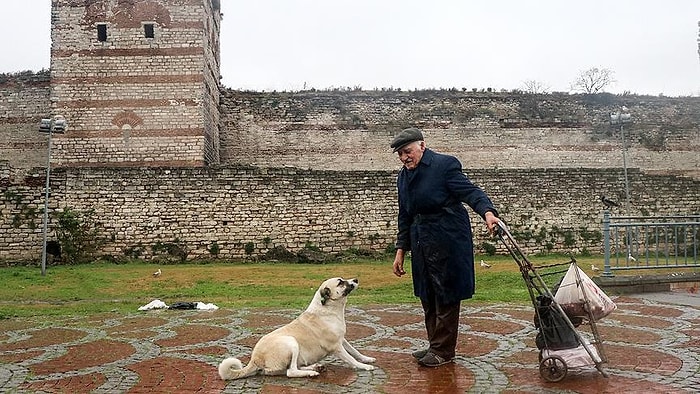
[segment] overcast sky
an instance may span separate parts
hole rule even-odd
[[[224,85],[237,89],[260,90],[296,90],[312,88],[322,89],[340,87],[421,89],[426,88],[464,88],[523,89],[525,81],[536,81],[554,91],[569,91],[570,85],[582,71],[594,67],[612,69],[615,83],[605,90],[614,93],[629,91],[633,93],[700,96],[700,58],[698,54],[698,22],[700,18],[700,0],[310,0],[221,0],[223,14],[221,37],[221,71]],[[49,68],[50,32],[50,0],[1,0],[0,5],[0,73]]]

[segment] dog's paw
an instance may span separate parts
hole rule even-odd
[[[364,356],[364,357],[359,360],[360,361],[364,363],[374,363],[376,360],[376,358]]]
[[[319,376],[319,372],[318,372],[314,370],[305,370],[299,369],[291,370],[291,369],[286,372],[287,377],[294,378],[310,377],[314,377]]]
[[[357,369],[361,369],[367,371],[371,371],[375,369],[376,368],[372,365],[366,364],[360,364],[356,366]]]
[[[324,364],[317,363],[306,366],[300,367],[301,370],[306,370],[320,372],[318,373],[324,372],[328,369],[327,368]]]

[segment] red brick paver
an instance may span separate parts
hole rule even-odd
[[[464,303],[458,345],[458,355],[454,363],[432,369],[419,366],[409,352],[426,346],[420,305],[367,306],[358,308],[349,303],[347,314],[347,338],[364,353],[377,358],[375,371],[356,371],[331,355],[325,360],[326,368],[317,378],[291,379],[281,376],[258,376],[226,382],[220,380],[216,368],[223,357],[235,356],[247,363],[252,348],[262,335],[296,317],[301,310],[274,309],[198,311],[155,311],[100,315],[83,318],[11,319],[0,322],[0,392],[55,393],[190,393],[328,393],[332,392],[431,393],[492,392],[515,393],[561,392],[572,393],[689,393],[700,387],[700,374],[697,335],[700,331],[700,308],[667,304],[630,297],[616,298],[618,309],[597,324],[608,360],[602,367],[609,377],[605,377],[592,366],[570,369],[563,381],[556,383],[547,382],[539,375],[538,354],[534,339],[533,307],[526,305]],[[580,327],[581,332],[588,336],[590,327]]]

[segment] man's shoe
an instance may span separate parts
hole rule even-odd
[[[423,350],[419,350],[412,352],[412,356],[416,359],[419,360],[423,358],[428,353],[429,349],[421,349]]]
[[[418,363],[423,366],[430,367],[435,367],[452,362],[453,358],[446,359],[431,352],[428,352],[425,356],[418,360]]]

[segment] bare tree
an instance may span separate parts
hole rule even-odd
[[[550,87],[546,85],[539,81],[533,80],[528,80],[522,83],[524,87],[523,92],[534,94],[543,94],[549,92]]]
[[[601,69],[594,67],[581,72],[571,85],[571,90],[584,92],[585,93],[598,93],[603,91],[606,87],[615,82],[612,77],[613,71],[605,68]]]

